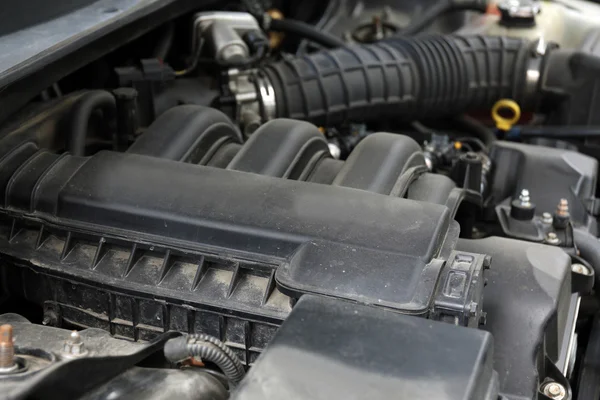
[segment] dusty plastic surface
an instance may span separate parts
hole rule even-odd
[[[129,153],[102,152],[86,158],[40,150],[34,142],[11,135],[0,142],[0,189],[5,194],[0,201],[0,252],[10,259],[11,267],[6,269],[12,292],[42,306],[58,325],[63,322],[105,329],[116,336],[137,340],[149,340],[165,330],[206,333],[224,340],[246,364],[252,364],[291,310],[293,299],[284,294],[274,274],[290,258],[297,272],[320,266],[338,268],[341,285],[335,296],[370,302],[402,312],[440,316],[437,282],[446,279],[444,264],[458,238],[458,226],[447,206],[377,194],[368,181],[403,180],[403,164],[376,160],[383,172],[367,171],[361,178],[360,163],[351,163],[353,177],[364,180],[366,190],[305,182],[314,177],[316,160],[325,163],[327,147],[316,127],[301,121],[272,121],[238,152],[234,165],[249,172],[222,169]],[[480,279],[462,279],[463,296],[450,308],[460,324],[471,325],[480,311]],[[366,269],[359,281],[343,280],[344,268],[339,261]],[[400,154],[407,137],[388,135],[392,154]],[[317,246],[320,250],[306,258],[292,256],[308,246]],[[392,277],[384,297],[379,296],[381,277]],[[295,154],[277,149],[300,148],[306,157],[294,158]],[[255,145],[278,134],[270,149]],[[475,300],[475,316],[462,317]],[[406,162],[420,154],[409,147]],[[469,276],[480,277],[478,268],[474,264]],[[364,154],[373,154],[370,145],[367,141]]]
[[[480,252],[492,256],[492,266],[488,275],[488,284],[485,289],[484,309],[487,313],[487,323],[483,329],[494,335],[494,348],[497,356],[494,361],[494,368],[499,373],[501,393],[511,398],[536,398],[538,385],[550,373],[544,367],[544,356],[556,363],[560,351],[571,295],[571,285],[570,258],[561,248],[499,237],[490,237],[477,240],[459,240],[457,248],[462,251]]]
[[[395,398],[409,399],[488,400],[497,398],[497,376],[492,368],[493,353],[492,336],[486,332],[397,314],[337,300],[305,295],[298,303],[269,346],[232,396],[232,400],[271,400],[280,399],[349,400],[360,399],[381,400]]]

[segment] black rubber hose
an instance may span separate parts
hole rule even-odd
[[[104,114],[104,119],[110,123],[114,122],[116,115],[116,102],[114,97],[111,93],[101,90],[95,90],[84,94],[77,100],[72,109],[71,127],[69,135],[67,139],[67,151],[76,156],[85,156],[85,151],[87,134],[90,117],[94,111],[100,109]]]
[[[171,339],[165,344],[164,351],[165,357],[172,362],[179,362],[192,357],[198,358],[203,361],[214,363],[225,375],[230,380],[231,386],[237,385],[243,378],[245,374],[244,368],[237,356],[224,344],[219,340],[211,336],[203,334],[192,334]]]
[[[321,45],[327,48],[334,48],[346,46],[345,42],[338,38],[322,31],[317,30],[312,26],[306,23],[300,21],[287,19],[272,19],[268,27],[270,31],[282,32],[297,36],[301,38],[307,39],[313,42]]]
[[[398,35],[413,35],[422,31],[428,26],[432,24],[435,20],[448,13],[456,11],[467,10],[482,12],[486,12],[488,5],[488,0],[440,0],[429,8],[421,15],[412,18],[409,25],[400,31]]]
[[[469,134],[480,140],[488,149],[493,142],[497,140],[497,138],[493,130],[477,120],[468,116],[464,115],[456,118],[456,122],[458,123],[459,127],[465,131],[464,133]]]
[[[598,292],[600,280],[600,241],[598,238],[586,231],[581,229],[574,229],[574,240],[577,247],[580,252],[580,256],[590,264],[594,270],[595,274],[595,282],[594,286]]]
[[[349,121],[363,121],[389,119],[402,120],[408,122],[425,118],[432,119],[460,115],[470,110],[489,110],[498,99],[510,98],[520,103],[523,110],[534,104],[524,86],[531,44],[523,39],[502,37],[429,35],[415,38],[394,38],[367,45],[339,48],[265,65],[258,73],[267,77],[274,89],[276,109],[272,116],[305,120],[324,126]]]

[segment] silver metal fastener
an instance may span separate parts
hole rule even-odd
[[[553,222],[553,217],[551,213],[545,212],[542,215],[542,222],[545,224],[551,225]]]
[[[546,235],[545,242],[552,245],[556,245],[560,243],[560,240],[556,234],[557,233],[551,232],[550,232]]]
[[[568,200],[563,198],[564,199],[560,199],[559,204],[558,203],[556,214],[559,216],[565,217],[569,217],[569,205]]]
[[[519,199],[522,207],[530,207],[531,205],[531,201],[530,192],[526,189],[522,189],[521,194],[520,192]]]
[[[583,275],[590,275],[591,273],[591,271],[584,265],[579,263],[576,263],[572,264],[572,272],[574,272]]]
[[[564,386],[556,382],[549,382],[543,386],[542,390],[543,394],[550,398],[554,400],[564,400],[567,394]]]
[[[72,358],[81,357],[87,355],[88,351],[85,347],[84,343],[78,331],[73,331],[68,339],[64,343],[62,352],[62,356],[66,358]]]
[[[1,326],[0,327],[0,374],[10,373],[16,371],[19,367],[15,360],[14,346],[13,337],[13,329],[11,325],[6,324]]]

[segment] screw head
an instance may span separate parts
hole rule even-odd
[[[542,390],[543,394],[550,398],[554,400],[564,400],[567,394],[564,386],[556,382],[549,382],[543,386]]]
[[[577,273],[583,275],[591,275],[591,271],[584,265],[579,263],[575,263],[573,264],[572,265],[572,272]]]
[[[560,239],[558,237],[555,232],[549,232],[546,236],[545,240],[547,244],[556,245],[560,243]]]
[[[522,189],[519,196],[519,201],[520,199],[521,206],[526,207],[530,207],[531,205],[531,200],[530,193],[528,189]]]
[[[563,217],[568,217],[569,215],[569,205],[568,200],[563,198],[564,199],[560,199],[559,204],[558,203],[556,214]]]
[[[551,213],[545,212],[542,215],[542,222],[545,224],[551,225],[553,221],[553,217]]]

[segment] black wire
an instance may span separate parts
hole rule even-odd
[[[196,69],[200,62],[200,57],[202,50],[204,46],[204,39],[200,37],[200,40],[193,55],[192,61],[189,66],[182,70],[176,71],[175,70],[175,74],[178,78],[179,77],[187,75],[192,72]]]
[[[343,6],[339,0],[330,0],[327,5],[325,10],[321,16],[319,20],[315,25],[315,29],[322,31],[326,31],[328,26],[335,18],[337,11]],[[309,41],[303,39],[297,49],[296,55],[302,54],[307,52],[307,48]]]
[[[473,137],[462,137],[455,139],[455,141],[464,142],[470,142],[478,146],[480,150],[485,151],[487,151],[487,147],[480,139]]]
[[[202,38],[197,50],[190,66],[183,70],[174,72],[179,77],[187,75],[195,70],[199,64],[216,64],[223,67],[248,68],[261,61],[267,52],[268,46],[266,43],[259,46],[254,54],[246,60],[238,63],[221,63],[214,59],[206,58],[201,58],[200,56],[204,42]]]
[[[469,152],[474,152],[473,148],[467,143],[463,143],[461,142],[462,147],[466,149]]]
[[[291,35],[295,35],[301,38],[304,38],[319,44],[327,48],[333,48],[342,47],[346,46],[345,42],[338,38],[325,32],[319,31],[313,26],[300,21],[288,19],[272,19],[268,28],[271,31],[284,32]]]
[[[457,118],[454,122],[458,123],[459,127],[465,130],[467,134],[469,134],[474,137],[475,137],[485,144],[486,151],[492,143],[497,140],[496,136],[492,128],[488,127],[479,121],[471,117],[463,115]]]
[[[419,133],[426,135],[432,135],[437,133],[436,131],[426,126],[425,125],[418,121],[415,121],[411,122],[411,127],[416,131]]]

